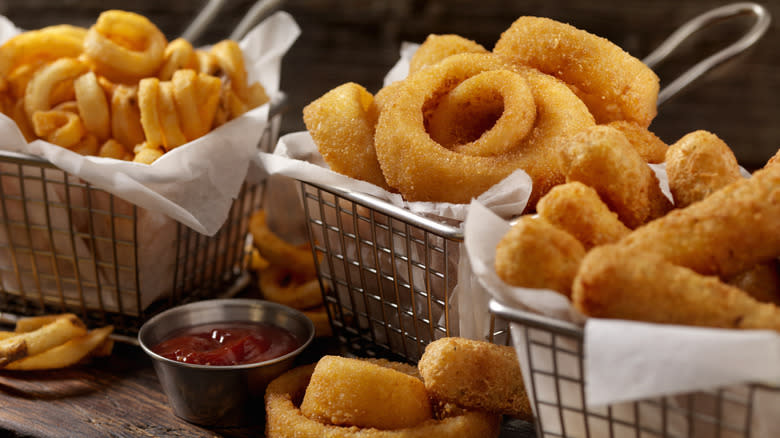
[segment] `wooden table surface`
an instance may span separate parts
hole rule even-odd
[[[168,404],[149,359],[139,346],[118,342],[111,356],[97,359],[89,364],[62,370],[33,372],[0,371],[0,436],[49,438],[54,437],[77,437],[90,438],[119,437],[215,437],[238,438],[263,436],[263,423],[243,428],[211,429],[191,424],[175,416]],[[299,364],[310,363],[323,354],[331,353],[338,348],[331,340],[318,340],[299,359]],[[507,422],[500,438],[531,438],[534,430],[527,422]],[[264,406],[260,405],[255,408],[262,412]]]

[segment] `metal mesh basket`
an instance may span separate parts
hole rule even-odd
[[[758,398],[768,393],[780,395],[780,388],[757,384],[736,385],[711,390],[643,400],[595,409],[586,407],[583,359],[583,333],[580,327],[509,307],[492,300],[490,307],[492,313],[512,323],[512,335],[523,367],[526,389],[533,402],[538,437],[734,437],[751,437],[758,414],[754,407]]]
[[[379,356],[416,362],[430,341],[446,336],[456,336],[458,332],[450,297],[457,281],[457,259],[464,237],[458,226],[444,224],[419,216],[370,196],[306,182],[300,182],[305,216],[324,296],[335,335],[348,352],[362,357]],[[778,388],[752,384],[648,400],[600,409],[585,409],[582,332],[579,327],[509,308],[492,302],[489,340],[496,344],[522,346],[530,374],[524,376],[526,387],[534,401],[537,437],[749,437],[755,416],[754,401],[763,391],[780,392]]]
[[[133,336],[148,317],[174,305],[238,290],[249,279],[244,265],[249,216],[262,204],[264,183],[245,183],[222,228],[213,237],[202,235],[172,220],[161,221],[147,220],[153,213],[127,202],[66,173],[41,158],[20,154],[0,151],[0,309],[3,319],[11,321],[16,317],[70,311],[95,324],[113,324],[117,333]],[[258,146],[267,152],[276,143],[285,99],[283,95],[272,107],[270,120]],[[149,260],[142,257],[150,250],[138,251],[149,243],[160,245],[159,259]],[[163,289],[160,299],[147,300],[144,294],[150,286]],[[148,229],[150,224],[161,223],[160,229]]]

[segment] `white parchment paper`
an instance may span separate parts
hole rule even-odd
[[[33,178],[41,172],[36,166],[24,167],[24,187],[13,175],[18,172],[15,164],[0,162],[0,170],[9,172],[2,179],[5,196],[16,196],[24,202],[8,201],[6,214],[11,221],[31,223],[31,231],[15,228],[10,233],[0,232],[0,244],[14,243],[46,253],[56,253],[57,257],[14,257],[7,251],[0,251],[0,267],[6,272],[21,272],[17,275],[4,275],[2,279],[5,290],[22,294],[39,291],[45,296],[79,300],[84,307],[134,314],[158,298],[169,293],[173,285],[177,246],[177,221],[202,234],[211,236],[219,231],[242,187],[261,138],[269,123],[269,103],[246,113],[202,137],[168,152],[150,165],[82,155],[41,140],[27,143],[13,121],[0,113],[0,134],[4,139],[0,146],[4,150],[41,156],[66,173],[71,184],[80,179],[117,197],[112,199],[102,193],[65,185],[62,174],[48,175],[46,189]],[[277,12],[260,23],[240,41],[250,82],[260,81],[273,101],[282,95],[279,88],[282,58],[300,34],[299,26],[287,12]],[[2,41],[20,32],[8,19],[0,16],[0,37]],[[94,211],[114,211],[132,217],[132,205],[140,207],[135,224],[120,217],[110,218]],[[134,242],[133,248],[110,245],[115,240]],[[208,256],[192,254],[193,259]]]
[[[587,408],[596,411],[609,405],[618,413],[624,410],[628,415],[632,409],[624,402],[628,402],[750,383],[780,385],[780,334],[772,331],[752,330],[731,330],[655,324],[631,321],[587,318],[580,314],[563,295],[549,290],[518,288],[507,285],[495,274],[494,261],[496,244],[509,228],[509,223],[475,201],[471,204],[464,226],[464,239],[474,273],[488,295],[508,305],[583,326],[584,332],[584,376],[574,376],[585,380],[585,400]],[[780,429],[780,392],[767,390],[754,398],[752,436],[773,437]],[[563,386],[559,399],[554,385],[536,381],[537,396],[543,400],[564,399],[576,404],[581,397],[578,388]],[[527,339],[514,339],[525,374],[529,375]],[[667,426],[684,436],[689,425],[685,418],[677,418]],[[534,357],[536,369],[552,368],[552,356],[539,355]],[[571,420],[567,430],[568,436],[584,436],[582,422]],[[564,356],[559,358],[558,369],[577,368],[576,362]],[[536,413],[550,416],[545,423],[558,422],[557,413]],[[661,421],[661,417],[648,414],[648,424]],[[746,408],[734,405],[731,410],[742,409],[743,416],[749,413]],[[711,430],[695,436],[710,436]],[[518,326],[512,333],[522,333]]]

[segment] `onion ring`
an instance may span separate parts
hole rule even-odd
[[[435,64],[449,56],[460,53],[487,53],[488,51],[481,45],[476,42],[454,34],[438,35],[434,34],[430,34],[415,52],[409,62],[409,75],[428,66]]]
[[[498,345],[485,341],[480,341],[457,337],[445,337],[432,342],[427,345],[418,365],[419,370],[429,394],[437,400],[452,403],[460,407],[507,415],[533,421],[533,414],[525,388],[522,374],[516,351],[513,347]]]
[[[164,59],[163,64],[157,76],[162,81],[166,81],[170,80],[176,71],[182,69],[193,69],[197,67],[198,61],[193,47],[190,42],[182,38],[178,38],[168,43],[164,51]]]
[[[519,17],[501,36],[494,48],[493,52],[513,63],[532,67],[559,78],[571,86],[573,90],[587,105],[598,123],[606,123],[617,120],[630,120],[644,127],[648,127],[658,111],[656,105],[659,86],[659,79],[651,69],[610,41],[563,23],[545,17]]]
[[[56,85],[63,81],[72,80],[84,73],[87,69],[86,65],[78,60],[73,58],[61,58],[45,66],[39,70],[28,83],[24,98],[24,102],[25,112],[31,120],[33,115],[36,111],[48,111],[53,106],[52,93]]]
[[[358,179],[363,180],[384,188],[389,188],[378,162],[374,142],[374,131],[379,114],[372,95],[362,86],[349,82],[335,88],[303,108],[303,120],[324,159],[330,166],[333,171]]]
[[[376,154],[388,184],[396,189],[409,201],[429,201],[467,203],[517,169],[524,169],[533,179],[533,191],[528,206],[532,209],[537,199],[553,186],[563,182],[565,178],[556,164],[560,138],[594,124],[593,118],[583,103],[562,83],[552,77],[527,68],[515,68],[514,71],[528,81],[537,109],[537,117],[530,135],[516,140],[513,150],[505,154],[483,157],[456,153],[433,141],[425,129],[425,112],[443,95],[466,79],[479,73],[494,70],[514,70],[492,54],[457,54],[410,76],[396,87],[392,103],[380,113],[375,136]]]
[[[74,86],[76,102],[78,106],[78,111],[87,130],[95,134],[100,140],[104,140],[110,137],[111,133],[111,125],[109,105],[103,88],[100,86],[94,73],[90,71],[77,78],[74,82]]]
[[[84,53],[96,74],[104,76],[115,82],[132,84],[143,78],[153,76],[158,72],[164,59],[164,54],[167,44],[167,40],[162,32],[150,21],[144,16],[131,12],[115,10],[109,10],[101,13],[94,25],[90,27],[84,40]]]
[[[113,92],[111,99],[111,116],[112,136],[129,150],[131,150],[137,145],[143,143],[145,138],[143,129],[140,119],[140,111],[138,105],[138,99],[137,86],[128,86],[119,84]]]
[[[509,152],[515,145],[516,139],[528,136],[532,129],[536,118],[536,107],[533,94],[522,76],[506,70],[495,70],[480,73],[465,80],[443,97],[428,119],[428,130],[432,139],[458,153],[476,156],[491,156]]]
[[[245,103],[248,99],[248,77],[244,60],[243,53],[237,42],[230,40],[223,40],[214,45],[210,50],[217,64],[220,71],[229,79],[230,87],[238,98]],[[214,76],[221,76],[217,71]]]
[[[291,370],[274,380],[268,385],[265,396],[266,416],[265,436],[269,438],[334,438],[338,437],[349,438],[447,438],[451,437],[466,438],[486,438],[497,437],[500,431],[500,417],[476,411],[467,411],[454,416],[447,416],[440,420],[429,420],[412,428],[385,431],[374,429],[364,429],[326,425],[310,419],[302,414],[299,407],[315,365],[306,365]]]
[[[433,418],[433,410],[424,384],[420,379],[387,367],[357,359],[326,355],[319,360],[314,370],[300,406],[303,415],[318,422],[340,426],[353,426],[386,430],[409,428]]]

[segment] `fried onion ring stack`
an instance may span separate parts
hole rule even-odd
[[[519,168],[530,175],[533,185],[526,212],[533,212],[537,201],[553,187],[566,182],[566,171],[559,160],[573,134],[603,123],[622,133],[644,163],[663,163],[667,145],[647,129],[656,114],[658,79],[650,68],[608,40],[553,20],[535,17],[520,17],[503,33],[491,52],[475,41],[456,35],[429,35],[410,59],[408,77],[384,87],[374,95],[353,82],[337,87],[311,103],[303,110],[306,127],[332,170],[399,193],[408,201],[467,203]],[[653,215],[665,212],[662,207]]]
[[[296,368],[282,375],[270,383],[265,393],[266,419],[266,436],[270,438],[370,437],[383,438],[398,438],[407,437],[426,438],[435,437],[484,438],[497,437],[500,430],[500,416],[480,411],[459,409],[451,405],[430,407],[425,390],[413,366],[379,360],[360,360],[327,356],[319,361],[326,361],[321,368],[319,363]],[[396,422],[395,411],[413,412],[417,409],[405,399],[389,405],[388,400],[374,398],[377,385],[387,389],[401,384],[407,388],[415,387],[413,399],[422,405],[424,416],[404,415],[406,426],[388,428],[380,423],[362,427],[352,422],[373,423],[377,418]],[[351,419],[338,425],[331,422],[329,413],[346,413],[333,406],[355,403],[360,400],[366,401],[345,415]],[[303,407],[303,403],[314,404],[321,413],[315,418]],[[362,371],[359,378],[353,379],[350,373],[350,366],[358,366]]]
[[[169,150],[201,137],[215,128],[268,101],[268,97],[261,83],[249,83],[241,49],[235,41],[223,40],[207,50],[195,50],[189,42],[179,38],[169,43],[158,27],[142,15],[118,10],[109,10],[102,13],[89,29],[66,25],[52,26],[19,34],[0,45],[0,110],[14,120],[27,141],[40,138],[85,155],[95,155],[150,164]]]

